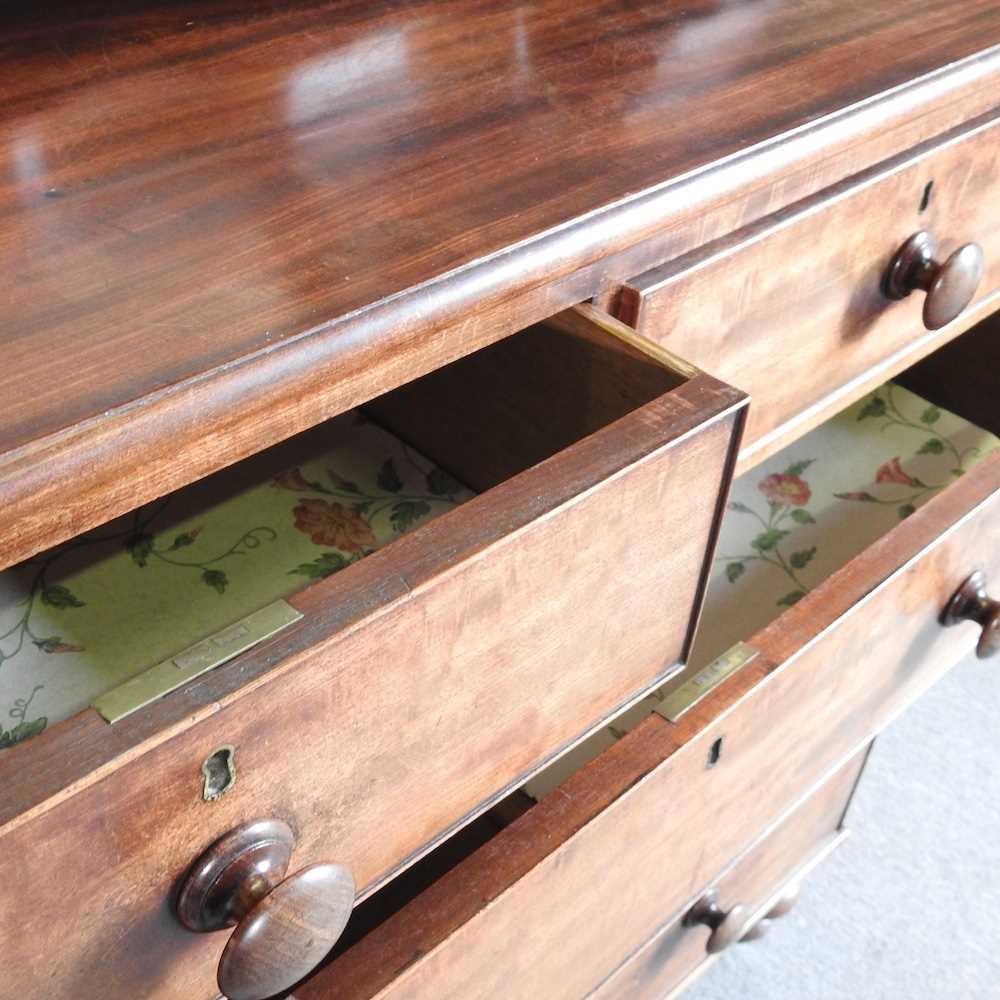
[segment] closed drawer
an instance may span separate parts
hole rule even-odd
[[[605,1000],[620,998],[659,1000],[673,991],[679,992],[709,965],[715,956],[735,944],[765,942],[775,923],[795,906],[804,878],[849,836],[843,821],[869,752],[867,747],[784,817],[706,888],[703,893],[629,958],[590,995]],[[716,917],[723,920],[714,934],[703,922],[707,906],[717,907]]]
[[[623,962],[587,995],[604,998],[662,997],[700,971],[711,961],[708,928],[685,918],[703,900],[712,899],[729,917],[723,933],[732,939],[757,939],[770,931],[769,924],[793,906],[797,887],[810,871],[847,838],[842,823],[869,752],[865,747],[826,781],[793,806],[731,864],[717,872],[673,913],[668,904],[659,914],[659,925],[634,953],[622,956]],[[418,979],[412,994],[406,991],[405,978],[399,984],[391,979],[392,963],[405,958],[399,942],[420,934],[428,944],[443,938],[443,927],[456,919],[456,897],[472,884],[475,895],[487,899],[489,873],[510,849],[524,851],[523,829],[539,819],[545,804],[533,807],[534,817],[521,817],[439,882],[294,991],[296,1000],[329,1000],[380,995],[424,996],[422,980]],[[540,993],[558,995],[557,975],[549,975],[549,958],[556,950],[544,927],[527,924],[532,914],[526,913],[522,931],[538,939],[536,966],[519,965],[517,954],[497,942],[492,953],[498,965],[495,985],[506,973],[527,975]],[[601,917],[591,899],[581,898],[575,912],[580,925]],[[682,858],[674,855],[664,860],[644,852],[642,859],[647,866],[675,867]],[[612,878],[616,859],[608,858],[606,877]],[[619,888],[617,882],[607,890],[613,897]],[[454,858],[442,858],[442,865],[454,865]],[[742,933],[732,934],[734,917]],[[642,888],[638,886],[625,890],[625,896]]]
[[[333,860],[349,868],[362,896],[445,832],[497,798],[554,754],[675,670],[685,656],[735,450],[744,402],[742,395],[647,348],[616,322],[574,313],[512,337],[372,404],[371,417],[407,441],[395,468],[379,472],[379,487],[395,518],[410,460],[425,475],[413,447],[479,495],[286,599],[300,618],[275,635],[185,686],[110,724],[90,708],[0,753],[0,933],[6,962],[0,997],[144,996],[190,1000],[213,997],[223,936],[189,933],[173,915],[173,894],[188,865],[217,837],[250,820],[274,816],[295,832],[294,866]],[[281,472],[276,485],[305,495],[294,516],[327,547],[359,550],[357,519],[376,508],[333,508],[331,495],[365,491],[323,466],[314,474]],[[159,553],[177,563],[196,549],[193,530],[130,543],[137,564]],[[202,765],[225,746],[235,762],[235,784],[213,801]],[[194,575],[206,594],[226,587],[220,577]],[[50,652],[69,658],[77,647],[63,636]],[[52,873],[72,873],[74,903],[67,907],[65,879]],[[320,553],[312,563],[318,576],[335,561]],[[357,537],[342,545],[343,521],[355,525]],[[47,581],[52,603],[72,604]]]
[[[684,713],[652,714],[567,779],[464,863],[333,963],[321,976],[339,998],[537,996],[544,975],[544,996],[577,1000],[598,987],[803,795],[837,771],[979,640],[982,652],[993,652],[1000,606],[982,602],[969,609],[986,631],[969,622],[945,628],[941,615],[973,569],[1000,581],[1000,453],[994,452],[747,640],[756,655]],[[999,349],[992,330],[984,328],[954,342],[965,353],[931,358],[913,375],[941,388],[962,385],[961,364],[970,358],[991,370]],[[994,432],[1000,428],[996,399],[967,384],[951,405],[975,413]]]
[[[648,337],[751,395],[753,400],[740,461],[741,467],[752,465],[968,327],[992,308],[1000,279],[1000,125],[990,119],[844,183],[699,250],[627,281],[617,298],[616,314]],[[955,321],[936,331],[925,330],[922,317],[925,295],[918,291],[899,302],[887,299],[882,286],[893,257],[910,236],[925,229],[938,239],[940,260],[968,241],[980,244],[985,254],[985,271],[972,304]]]

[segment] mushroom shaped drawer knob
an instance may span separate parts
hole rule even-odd
[[[291,987],[315,968],[325,958],[341,934],[352,912],[356,884],[347,869],[337,864],[312,864],[285,878],[296,839],[289,827],[281,820],[269,819],[244,824],[224,835],[201,855],[186,875],[177,898],[176,911],[181,923],[191,931],[206,932],[235,926],[218,965],[218,989],[230,1000],[263,1000]]]
[[[926,294],[923,311],[923,323],[928,330],[936,330],[955,320],[972,301],[983,275],[984,257],[981,247],[972,242],[958,248],[943,263],[937,260],[938,243],[932,234],[922,230],[909,238],[895,255],[885,278],[884,292],[891,299],[903,299],[916,290],[923,290]]]
[[[750,928],[752,913],[748,907],[737,905],[728,910],[722,909],[718,901],[717,893],[713,890],[706,893],[691,909],[683,919],[684,926],[704,925],[711,930],[706,946],[707,954],[718,954],[743,939]]]
[[[752,924],[740,939],[741,943],[755,941],[767,935],[774,920],[782,918],[794,909],[799,897],[800,889],[798,883],[792,883],[784,888],[778,896],[772,900],[771,905],[763,916],[757,922]]]
[[[977,656],[982,659],[990,658],[1000,652],[1000,602],[991,599],[987,594],[985,574],[978,570],[968,577],[951,598],[942,615],[942,623],[946,626],[951,626],[966,622],[973,622],[981,626],[982,631],[976,648]]]

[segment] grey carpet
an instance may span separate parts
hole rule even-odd
[[[854,835],[806,881],[798,908],[773,926],[767,938],[729,951],[692,986],[684,1000],[975,1000],[1000,1000],[1000,665],[970,660],[958,666],[890,728],[877,743],[846,822]]]

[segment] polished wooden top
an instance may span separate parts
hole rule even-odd
[[[475,329],[476,308],[511,286],[574,267],[574,243],[552,244],[559,227],[602,220],[662,186],[705,176],[734,156],[964,59],[996,59],[1000,17],[995,0],[893,0],[864,4],[830,0],[434,0],[102,2],[33,4],[5,14],[0,41],[0,265],[6,288],[0,322],[0,502],[18,514],[0,565],[231,461],[500,334]],[[90,497],[55,522],[30,518],[60,494],[45,492],[55,482]],[[131,461],[161,461],[150,481],[126,489]]]

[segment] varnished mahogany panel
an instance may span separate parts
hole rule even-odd
[[[768,912],[776,896],[799,883],[848,837],[842,825],[870,749],[866,747],[780,821],[709,885],[708,890],[716,892],[719,906],[726,912],[735,906],[744,906],[756,917]],[[704,970],[715,958],[706,954],[706,929],[698,926],[686,926],[683,917],[690,907],[685,904],[678,915],[633,954],[589,996],[590,1000],[663,1000]],[[813,925],[817,933],[822,933],[821,915]],[[305,993],[298,1000],[319,1000]],[[780,927],[775,927],[772,933],[781,934]],[[766,941],[757,947],[767,947]]]
[[[988,115],[971,127],[827,190],[740,231],[627,281],[617,300],[618,314],[641,333],[753,396],[740,467],[758,462],[957,334],[1000,303],[1000,120]],[[910,236],[924,229],[935,235],[946,255],[962,244],[975,242],[985,251],[985,269],[974,301],[961,316],[940,330],[927,331],[922,321],[925,293],[915,291],[903,301],[890,301],[882,287],[893,257]]]
[[[1000,508],[1000,456],[994,454],[749,640],[761,653],[673,725],[653,715],[316,976],[304,998],[437,1000],[512,997],[580,1000],[609,976],[775,820],[800,795],[855,753],[976,644],[976,626],[944,629],[938,617],[954,591],[973,567],[1000,577],[1000,540],[994,527]]]
[[[0,377],[0,565],[5,565],[260,449],[600,290],[604,283],[660,262],[984,111],[996,98],[1000,17],[992,0],[844,4],[838,0],[779,0],[766,4],[600,0],[412,0],[128,2],[6,5],[0,35],[0,262],[5,278]]]
[[[347,866],[364,895],[591,729],[666,677],[686,653],[738,444],[746,398],[702,374],[645,403],[651,384],[643,374],[637,400],[619,380],[616,394],[589,393],[576,372],[598,373],[596,366],[566,364],[565,333],[555,333],[559,347],[542,382],[552,406],[577,386],[581,440],[289,599],[304,617],[282,633],[111,727],[86,712],[0,754],[0,931],[5,963],[0,1000],[25,1000],[43,983],[50,998],[151,996],[161,1000],[210,1000],[224,935],[196,935],[183,929],[170,911],[176,880],[213,839],[248,820],[274,816],[296,832],[296,866],[332,860]],[[235,747],[236,784],[216,802],[202,801],[202,762],[222,745]],[[73,877],[74,899],[67,905],[65,880],[52,877],[53,859]],[[504,404],[480,397],[482,410],[502,414]],[[538,372],[548,365],[537,347],[529,360]],[[659,388],[676,384],[676,375],[659,370]],[[666,511],[683,530],[664,531]],[[556,445],[568,424],[555,420]],[[587,434],[600,413],[609,422]]]

